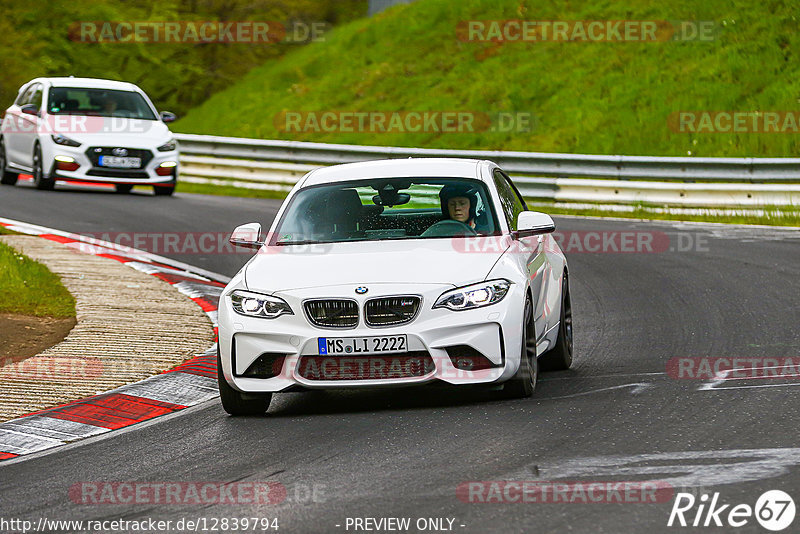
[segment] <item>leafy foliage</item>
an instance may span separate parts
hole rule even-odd
[[[210,97],[214,93],[235,83],[251,68],[271,58],[275,58],[300,45],[284,42],[275,44],[249,43],[83,42],[77,29],[80,22],[202,21],[272,21],[288,26],[295,22],[324,22],[335,25],[366,13],[366,0],[133,0],[124,2],[87,0],[46,0],[27,2],[0,0],[0,53],[3,75],[0,79],[0,99],[3,109],[10,104],[22,84],[37,76],[59,76],[94,77],[130,81],[144,88],[159,109],[168,109],[180,114]]]

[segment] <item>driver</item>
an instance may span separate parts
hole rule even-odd
[[[117,101],[110,96],[106,96],[102,102],[102,113],[112,116],[117,109]]]
[[[445,185],[439,192],[442,212],[445,218],[461,222],[476,230],[476,211],[478,199],[476,191],[471,187],[461,184]]]

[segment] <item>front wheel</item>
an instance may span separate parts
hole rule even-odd
[[[532,395],[538,379],[538,361],[536,351],[535,329],[532,323],[533,308],[531,298],[526,296],[522,328],[522,343],[519,368],[514,376],[503,385],[503,395],[508,398],[526,398]]]
[[[573,359],[573,326],[570,294],[568,276],[565,270],[562,285],[562,289],[561,293],[562,301],[559,327],[557,340],[552,349],[548,351],[542,356],[541,361],[542,370],[551,371],[566,370],[571,367]]]
[[[0,143],[0,183],[4,185],[15,185],[18,179],[18,173],[6,170],[7,164],[7,159],[4,144],[1,140]]]
[[[41,152],[41,148],[37,145],[34,150],[33,159],[33,178],[35,187],[40,190],[52,190],[55,185],[55,178],[46,178],[44,175],[43,165]]]
[[[219,350],[217,348],[218,381],[219,393],[223,408],[227,413],[233,416],[244,415],[262,415],[266,413],[270,405],[272,394],[270,393],[259,394],[256,398],[244,398],[243,394],[230,386],[224,377]]]

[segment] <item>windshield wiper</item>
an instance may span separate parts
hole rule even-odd
[[[292,245],[313,244],[317,244],[324,243],[319,241],[311,240],[299,240],[295,241],[280,241],[276,242],[276,245],[280,246],[285,245]]]

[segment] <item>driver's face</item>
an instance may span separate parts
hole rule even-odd
[[[466,197],[454,197],[449,199],[447,205],[449,213],[451,219],[466,223],[469,219],[470,200]]]

